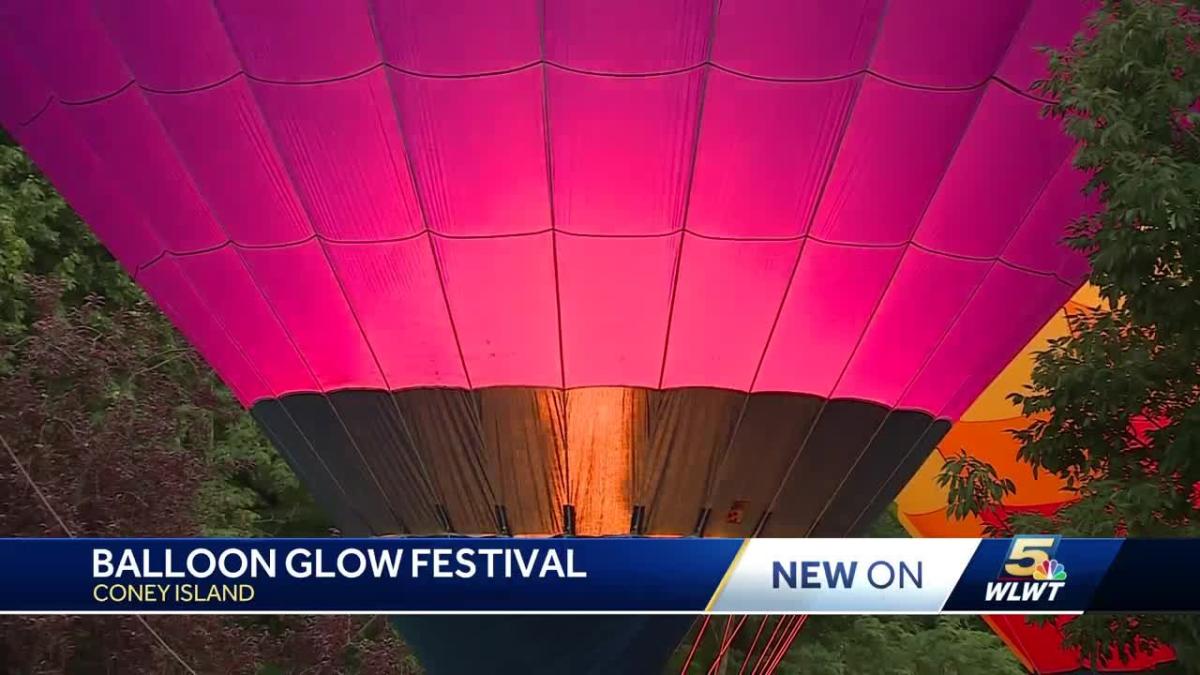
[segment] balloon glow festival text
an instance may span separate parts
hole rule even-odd
[[[301,547],[281,552],[275,548],[245,550],[238,548],[215,549],[195,548],[178,561],[170,549],[159,552],[148,550],[95,548],[92,557],[92,574],[97,579],[133,579],[208,578],[216,574],[226,579],[275,578],[281,573],[295,579],[318,578],[395,578],[405,575],[411,578],[470,579],[478,575],[491,579],[534,578],[585,579],[589,574],[577,566],[574,549],[566,549],[562,555],[555,549],[526,551],[507,547],[380,549],[344,548],[331,558],[325,552]]]

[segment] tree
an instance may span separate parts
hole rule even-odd
[[[27,282],[30,275],[54,278],[59,282],[66,301],[75,305],[92,293],[122,306],[141,297],[134,283],[95,239],[85,226],[16,144],[0,130],[0,336],[12,336],[28,328],[31,298]]]
[[[852,617],[821,616],[811,619],[813,625],[805,627],[805,635],[781,662],[778,672],[790,674],[839,675],[855,673],[877,673],[946,675],[976,673],[991,673],[997,675],[1018,675],[1024,671],[1000,641],[975,617],[856,616]]]
[[[1056,531],[1071,536],[1195,536],[1200,530],[1200,283],[1200,141],[1196,103],[1200,95],[1200,4],[1193,0],[1107,0],[1068,51],[1050,54],[1050,76],[1039,88],[1056,102],[1047,109],[1079,144],[1074,164],[1091,175],[1088,189],[1097,195],[1103,208],[1071,225],[1069,244],[1088,253],[1092,268],[1090,282],[1099,288],[1107,306],[1074,320],[1071,336],[1052,341],[1037,357],[1029,389],[1012,397],[1035,422],[1017,435],[1021,460],[1064,479],[1078,498],[1052,516],[1014,515],[1006,525],[1012,531]],[[1200,621],[1184,616],[1119,617],[1092,615],[1065,625],[1066,646],[1078,647],[1091,662],[1107,663],[1167,643],[1176,649],[1182,667],[1200,671]],[[995,505],[992,492],[999,477],[986,478],[955,495],[950,510],[958,515]]]
[[[245,416],[195,353],[181,341],[153,308],[141,302],[118,310],[92,298],[76,307],[61,307],[62,285],[33,280],[29,286],[31,306],[42,310],[19,340],[7,348],[9,371],[0,375],[0,536],[197,536],[216,527],[239,535],[271,532],[278,524],[266,520],[273,504],[259,504],[264,494],[278,496],[298,486],[275,475],[287,469],[256,456],[266,450],[244,425]],[[147,617],[146,621],[198,672],[416,672],[416,663],[385,622],[362,617],[284,617],[238,620],[214,616]],[[182,672],[180,664],[135,617],[125,616],[0,617],[0,672]],[[271,487],[255,489],[233,507],[205,495],[244,472],[247,484],[259,481]],[[302,508],[303,502],[291,501],[290,509]]]
[[[1018,675],[1024,672],[1007,647],[977,617],[867,616],[810,616],[773,672],[812,675],[846,675],[862,673],[905,675],[919,674],[944,675],[991,673],[998,675]],[[712,617],[693,652],[698,631],[695,627],[676,652],[666,672],[678,674],[687,662],[687,675],[703,675],[710,672],[724,644],[730,643],[714,673],[750,672],[765,667],[778,652],[786,630],[777,630],[778,626],[789,626],[788,620],[776,616],[722,617]],[[736,627],[737,631],[732,638],[725,637]]]

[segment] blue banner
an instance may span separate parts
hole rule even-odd
[[[1200,540],[1063,539],[1049,534],[1008,539],[734,539],[576,538],[534,539],[476,538],[416,539],[0,539],[0,613],[480,613],[783,613],[826,614],[916,613],[977,613],[1200,612],[1200,587],[1189,580],[1200,564]]]
[[[11,612],[302,612],[543,611],[702,612],[741,545],[741,540],[659,539],[395,539],[0,539],[0,611]]]

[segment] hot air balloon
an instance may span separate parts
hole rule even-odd
[[[1021,390],[1030,380],[1036,352],[1046,350],[1051,340],[1071,333],[1071,317],[1103,306],[1097,288],[1085,285],[1064,305],[963,414],[896,498],[898,520],[911,535],[927,537],[985,537],[987,525],[998,526],[1011,514],[1034,513],[1050,515],[1076,498],[1059,477],[1043,472],[1035,475],[1030,465],[1017,460],[1018,442],[1009,431],[1025,428],[1034,420],[1023,416],[1021,408],[1006,397]],[[946,516],[947,494],[935,481],[945,459],[963,451],[992,465],[1000,476],[1013,480],[1017,490],[996,509],[957,521]],[[1026,667],[1037,673],[1061,673],[1093,668],[1076,650],[1064,649],[1059,625],[1030,625],[1023,616],[999,615],[984,617]],[[1095,664],[1096,670],[1125,672],[1150,669],[1175,658],[1170,648],[1162,647],[1149,654],[1139,654],[1122,662],[1115,653],[1110,664]]]
[[[220,374],[345,533],[361,535],[452,534],[466,535],[841,536],[860,530],[891,500],[962,411],[1083,280],[1087,261],[1058,244],[1065,225],[1085,207],[1071,146],[1030,85],[1045,74],[1040,45],[1064,46],[1080,28],[1088,3],[1060,0],[965,3],[955,0],[702,1],[494,0],[408,1],[72,0],[53,3],[4,2],[0,119],[127,269]],[[417,650],[445,668],[499,669],[505,650],[463,650],[462,635],[486,633],[530,656],[553,651],[559,668],[649,671],[680,622],[613,620],[566,638],[554,622],[416,623]]]

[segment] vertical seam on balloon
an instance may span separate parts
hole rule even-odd
[[[436,503],[445,509],[448,502],[445,495],[434,481],[425,463],[422,451],[388,383],[389,399],[416,458],[421,475]],[[427,236],[429,232],[419,188],[412,173],[403,131],[400,125],[399,111],[389,76],[386,72],[382,74],[389,98],[389,104],[396,118],[397,130],[407,165],[410,169],[409,178]],[[396,165],[391,146],[387,138],[382,116],[379,111],[373,90],[369,90],[374,105],[380,132],[388,151],[388,157],[397,185],[401,184],[401,173]],[[464,448],[463,452],[476,471],[475,478],[484,486],[484,491],[490,495],[492,491],[486,470],[478,456],[472,456],[471,448]],[[376,21],[372,3],[367,0],[366,8],[376,46],[382,58],[383,46],[376,25]],[[484,446],[482,433],[478,419],[470,420],[478,442],[477,450],[482,450]],[[468,405],[468,409],[474,414],[475,410],[473,405]],[[436,269],[436,255],[432,255]],[[494,505],[495,499],[488,499]]]
[[[557,220],[556,215],[552,139],[549,94],[549,77],[546,63],[546,0],[538,0],[541,95],[540,99],[542,123],[544,158],[546,174],[553,271],[554,275],[558,349],[561,392],[563,410],[561,430],[564,454],[562,458],[565,504],[574,503],[576,496],[572,491],[570,464],[571,455],[569,441],[569,416],[568,412],[569,398],[566,392],[562,302],[557,237]]]
[[[394,88],[385,72],[385,79],[391,99],[407,170],[422,221],[424,235],[428,242],[447,316],[455,342],[467,388],[474,389],[446,287],[440,258],[432,237],[438,234],[431,227],[427,207],[404,130]],[[370,21],[373,35],[382,59],[383,47],[380,35],[375,22],[372,0],[367,0],[368,17]]]
[[[549,93],[549,74],[544,62],[541,68],[541,94],[540,98],[547,190],[554,270],[559,354],[560,376],[561,388],[565,390],[565,359],[563,334],[561,292],[558,261],[553,156]],[[539,0],[539,39],[542,61],[546,59],[546,13],[545,0]]]
[[[865,86],[867,75],[863,74],[852,94],[846,109],[846,117],[838,134],[836,145],[827,165],[821,184],[815,196],[802,233],[806,236],[801,242],[787,282],[782,290],[778,307],[769,330],[729,440],[706,493],[705,502],[710,502],[716,487],[735,442],[764,362],[801,263],[803,254],[808,245],[809,235],[835,168],[853,119],[860,95]],[[875,32],[865,58],[865,64],[868,69],[885,26],[885,21],[890,4],[885,4],[880,13]],[[827,397],[813,418],[800,450],[818,423],[828,401]],[[770,512],[778,492],[765,509],[752,535],[758,535],[757,530],[766,525],[765,516]]]
[[[700,80],[698,88],[696,121],[691,144],[691,155],[687,176],[684,187],[684,199],[679,230],[679,245],[674,262],[662,356],[658,386],[659,390],[663,387],[676,299],[678,294],[678,287],[684,243],[687,237],[687,224],[690,213],[690,205],[701,137],[708,82],[712,68],[710,62],[715,42],[722,0],[714,0],[704,60],[701,65]]]
[[[201,191],[183,157],[167,132],[156,109],[150,102],[145,93],[139,90],[139,94],[163,135],[165,140],[176,157],[193,190],[209,212],[213,222],[229,237],[228,233],[223,224],[216,216],[207,200]],[[226,335],[231,344],[235,347],[268,390],[273,392],[277,400],[279,395],[277,391],[259,372],[252,359],[248,357],[239,341],[235,340],[225,323],[211,307],[195,286],[188,274],[179,268],[180,275],[191,289],[203,307],[207,309],[214,321]],[[340,482],[329,468],[301,427],[293,419],[292,422],[321,465],[326,471],[333,482],[343,494],[348,496]],[[108,34],[108,29],[102,18],[95,11],[94,5],[89,4],[96,22],[105,32],[111,44],[111,38]],[[352,509],[369,531],[374,529],[370,523],[352,504]],[[147,216],[147,229],[158,239],[160,244],[164,244],[161,236],[153,226]],[[120,58],[124,67],[132,74],[122,52],[113,44],[113,50]],[[239,252],[238,257],[248,275],[253,279],[253,275]],[[309,370],[312,376],[311,369],[296,346],[292,343],[297,355]],[[266,302],[265,294],[255,285]],[[287,335],[287,331],[280,323],[281,330]],[[315,384],[320,385],[314,374],[313,379]],[[292,419],[289,412],[288,417]]]
[[[898,397],[896,402],[897,406],[923,372],[986,281],[986,279],[1022,228],[1037,205],[1044,193],[1063,166],[1072,157],[1069,149],[1064,158],[1056,169],[1050,173],[1024,213],[1002,245],[996,259],[990,262],[988,268],[965,302],[959,308],[949,325]],[[853,531],[864,514],[868,511],[902,466],[935,426],[945,407],[936,415],[930,413],[930,421],[926,428],[896,465],[875,494],[850,525],[849,531]],[[910,239],[915,239],[931,205],[935,199],[942,183],[957,155],[963,140],[969,132],[987,91],[986,86],[980,96],[946,166],[930,199],[924,208]],[[882,420],[859,454],[855,462],[844,476],[821,511],[811,524],[807,534],[812,533],[829,506],[878,435],[891,415],[890,411]],[[1027,20],[1033,3],[1031,0],[1026,5],[1021,19],[1015,28],[1004,51],[997,60],[995,68],[1001,67]],[[872,312],[871,318],[855,346],[855,351],[861,343],[886,293],[886,288],[884,294]],[[889,289],[900,266],[899,262],[891,280],[888,284]]]
[[[445,503],[445,496],[441,494],[433,480],[432,475],[425,464],[425,457],[410,426],[389,384],[388,389],[388,398],[391,402],[391,408],[396,414],[397,421],[416,459],[416,464],[430,496],[439,503]],[[379,126],[379,135],[383,137],[383,141],[388,149],[388,160],[391,166],[391,171],[395,176],[397,185],[401,183],[400,169],[398,169],[384,128],[383,115],[379,113],[379,108],[373,90],[368,89]],[[384,73],[384,82],[391,96],[391,85],[388,79],[388,74]],[[395,111],[395,101],[391,101],[391,106]],[[413,193],[416,194],[416,186],[413,184]],[[368,12],[370,12],[370,4],[367,4]],[[374,17],[372,16],[372,29],[374,24]]]
[[[969,133],[986,94],[986,86],[980,93],[962,130],[920,214],[915,220],[915,225],[902,252],[898,257],[891,273],[872,309],[829,392],[825,397],[812,425],[808,430],[797,452],[785,472],[771,500],[765,513],[770,513],[773,509],[787,484],[791,474],[797,464],[828,406],[841,381],[853,362],[856,354],[868,333],[895,280],[914,239],[919,231],[929,209],[936,199],[944,181],[954,163],[963,142]],[[885,26],[886,15],[889,4],[881,15],[879,32],[876,36],[876,43]],[[764,518],[759,524],[759,530],[767,523]],[[996,65],[1003,61],[1003,54]],[[871,51],[873,59],[874,44]],[[755,537],[760,533],[756,530]]]
[[[300,462],[290,459],[292,453],[284,452],[285,445],[275,432],[254,413],[253,409],[246,410],[258,425],[262,433],[284,459],[286,464],[299,476],[302,487],[311,483],[315,486],[311,490],[313,499],[320,505],[321,496],[315,488],[316,483],[308,478],[308,473]],[[271,399],[267,401],[277,404],[280,409],[284,407],[281,401]]]
[[[287,175],[298,204],[313,231],[317,232],[310,207],[300,191],[289,161],[284,156],[274,128],[269,118],[263,111],[254,87],[248,85],[248,90],[278,157],[281,166]],[[402,529],[407,528],[374,470],[371,466],[353,434],[322,384],[318,380],[324,398],[337,419],[371,479],[375,484],[388,509]],[[387,386],[387,378],[345,289],[324,243],[318,240],[318,245],[327,266],[338,288],[383,381]],[[229,42],[233,55],[244,69],[244,62],[229,30],[224,16],[215,0],[211,3],[215,14]],[[260,287],[260,291],[274,313],[274,305]]]
[[[430,228],[427,209],[408,146],[394,89],[389,75],[384,71],[383,76],[395,120],[409,179],[418,208],[441,290],[447,315],[456,344],[468,389],[473,390],[465,358],[444,283],[440,260],[432,239],[435,233]],[[395,398],[391,395],[392,401],[409,438],[431,492],[442,504],[447,503],[445,495],[441,494],[424,463],[421,450],[408,427]],[[382,62],[385,56],[382,34],[378,27],[374,0],[365,0],[365,6],[374,41]],[[473,397],[468,397],[468,406],[471,416],[471,424],[481,451],[487,449],[482,429],[482,423]],[[489,500],[493,506],[498,503],[484,462],[476,455],[474,465]],[[400,172],[396,166],[389,143],[389,159],[399,184]]]
[[[667,323],[665,328],[660,371],[657,389],[663,388],[681,268],[684,244],[687,238],[687,224],[690,213],[690,205],[701,137],[708,82],[712,68],[710,64],[716,37],[722,0],[713,0],[710,22],[698,90],[696,119],[691,146],[691,156],[684,188],[684,201],[679,230],[679,241],[673,266],[667,311]],[[657,481],[662,482],[673,448],[669,443],[662,459],[663,470],[657,472]],[[654,509],[650,508],[644,518],[648,528]],[[655,432],[662,419],[655,418],[651,423],[651,429]],[[655,492],[658,486],[647,486],[648,492]],[[636,502],[639,497],[631,492],[631,498]],[[657,434],[651,433],[651,443]]]
[[[767,334],[739,412],[724,451],[710,479],[705,498],[706,505],[713,497],[716,486],[731,452],[742,423],[776,329],[780,320],[795,277],[799,269],[803,254],[812,238],[808,234],[814,222],[825,192],[832,175],[853,118],[853,112],[866,81],[865,74],[852,94],[846,109],[846,117],[839,132],[834,151],[827,164],[825,174],[806,221],[799,247],[787,282],[782,290],[779,304]],[[882,17],[875,38],[882,30]],[[820,410],[812,422],[815,424],[820,414]]]
[[[912,444],[903,457],[896,461],[893,469],[881,484],[877,491],[866,503],[854,521],[847,528],[846,532],[853,532],[864,515],[873,509],[878,499],[902,467],[910,458],[915,450],[926,445],[926,439],[932,432],[937,433],[938,421],[946,421],[939,417],[931,415],[931,421]],[[929,450],[936,451],[937,445],[942,439],[938,439]],[[812,532],[815,528],[817,521],[814,519],[814,526],[808,531]]]

